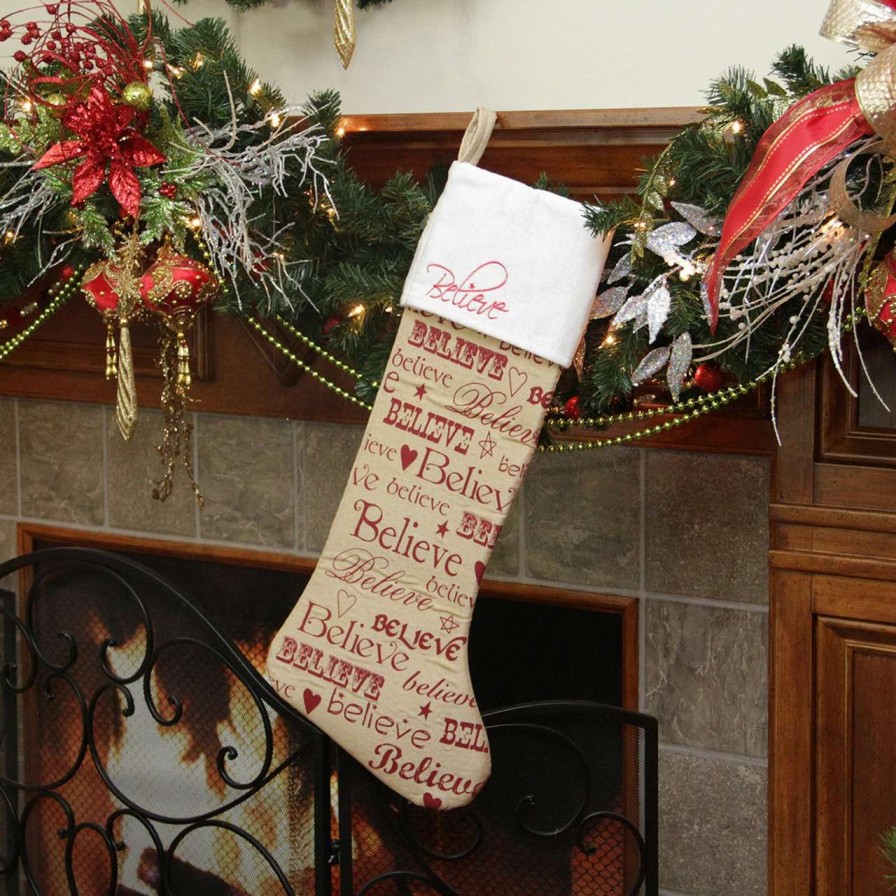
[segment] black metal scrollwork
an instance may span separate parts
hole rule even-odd
[[[0,875],[8,884],[3,896],[19,896],[21,885],[39,896],[127,896],[162,892],[176,896],[257,896],[263,879],[264,891],[289,896],[424,896],[478,896],[481,892],[572,893],[572,866],[577,867],[576,894],[590,893],[582,879],[601,858],[622,883],[618,896],[656,896],[656,731],[649,717],[585,703],[532,704],[485,714],[493,761],[492,778],[472,806],[444,814],[401,803],[286,704],[233,643],[173,586],[154,572],[121,556],[61,547],[0,563],[0,580],[17,573],[25,586],[21,613],[0,612],[6,631],[0,691],[7,714],[7,748],[18,740],[13,705],[22,719],[27,760],[18,771],[13,752],[0,776],[6,832]],[[180,769],[166,786],[151,784],[150,765],[171,761]],[[334,823],[338,825],[339,849],[333,848]],[[205,679],[218,690],[206,697]]]

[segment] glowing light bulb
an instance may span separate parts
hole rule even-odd
[[[262,91],[262,84],[259,78],[256,78],[249,87],[248,90],[249,94],[255,97],[259,96]]]
[[[354,306],[348,314],[348,316],[353,318],[362,315],[366,310],[364,304],[359,304]]]

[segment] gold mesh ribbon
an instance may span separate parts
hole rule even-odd
[[[876,55],[856,77],[855,92],[861,111],[878,136],[886,143],[896,142],[896,10],[876,0],[831,0],[820,30],[822,36]]]
[[[822,36],[876,55],[855,78],[855,96],[862,114],[880,140],[858,153],[896,156],[896,10],[876,0],[832,0],[820,30]],[[832,175],[829,192],[831,207],[841,220],[867,233],[880,233],[896,223],[896,216],[886,216],[859,208],[848,194],[846,186],[847,170],[852,158],[842,161]]]
[[[348,69],[356,44],[356,34],[354,0],[336,0],[335,5],[334,32],[334,44],[344,69]]]

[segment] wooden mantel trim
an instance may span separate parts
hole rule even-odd
[[[497,113],[495,136],[499,138],[502,131],[576,129],[624,129],[643,128],[678,131],[685,125],[698,122],[705,116],[698,107],[682,106],[678,107],[524,111],[507,111]],[[440,131],[463,132],[471,119],[472,112],[465,112],[345,115],[341,121],[346,131],[374,131],[381,134],[400,132],[404,133]]]
[[[656,155],[682,128],[700,121],[705,116],[695,106],[639,109],[518,111],[498,112],[496,127],[480,164],[485,168],[528,183],[544,172],[554,181],[567,187],[573,197],[585,200],[615,196],[635,191],[644,159]],[[434,161],[450,162],[454,158],[471,116],[470,112],[375,115],[346,115],[340,122],[352,164],[364,180],[380,187],[396,169],[412,171],[421,178]]]

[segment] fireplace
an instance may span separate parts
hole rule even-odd
[[[617,819],[643,818],[645,733],[612,716],[599,724],[576,714],[556,726],[550,712],[522,717],[496,712],[489,728],[496,773],[480,800],[491,822],[486,839],[475,816],[459,812],[442,815],[400,804],[348,757],[262,708],[192,629],[203,626],[191,618],[186,625],[176,603],[146,599],[154,608],[151,644],[140,601],[134,601],[118,577],[84,573],[48,611],[37,600],[33,623],[49,631],[64,631],[101,658],[112,684],[87,709],[93,733],[86,744],[109,780],[87,769],[60,788],[80,818],[108,819],[120,808],[119,791],[139,805],[164,804],[153,820],[166,832],[169,818],[202,820],[228,805],[223,827],[198,828],[181,841],[168,866],[176,893],[260,896],[284,892],[262,858],[231,830],[263,830],[265,846],[299,892],[390,894],[533,892],[590,896],[651,892],[640,885],[645,863],[638,827]],[[497,586],[482,590],[471,634],[471,672],[483,710],[548,700],[596,700],[617,705],[632,697],[636,606],[631,601],[559,590]],[[155,544],[103,537],[101,546],[147,565],[179,587],[259,670],[270,639],[310,575],[311,562]],[[26,703],[22,729],[23,757],[30,779],[62,780],[85,746],[70,718],[82,710],[58,682],[52,699]],[[137,814],[121,813],[115,820],[115,836],[126,842],[115,892],[121,896],[161,893],[160,847]],[[36,806],[29,821],[34,873],[41,881],[60,869],[54,855],[65,820],[59,803],[49,798]],[[91,883],[110,862],[102,837],[88,825],[79,833],[74,871],[82,894],[109,892]],[[251,801],[234,796],[264,765],[265,741],[247,735],[262,724],[268,718],[275,761],[286,765]],[[97,540],[81,533],[33,528],[27,536],[33,549]],[[129,708],[124,686],[137,681],[139,666],[155,651],[144,700]],[[42,647],[52,665],[64,667],[70,646],[59,639]],[[519,794],[517,780],[538,779],[549,792]],[[45,893],[67,893],[64,880],[49,880]],[[322,781],[332,797],[324,816],[319,804]],[[142,757],[134,777],[134,753],[151,742]],[[99,677],[84,684],[88,694],[101,684]],[[587,730],[588,752],[576,746]]]

